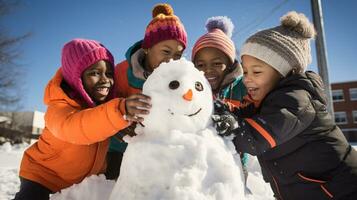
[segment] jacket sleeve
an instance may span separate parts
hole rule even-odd
[[[265,100],[259,113],[251,116],[251,118],[240,118],[238,113],[237,119],[240,127],[234,130],[235,137],[234,137],[233,142],[238,152],[246,152],[255,155],[259,155],[270,149],[275,147],[288,141],[300,133],[309,126],[315,117],[315,111],[310,100],[309,94],[303,90],[295,90],[292,92],[283,92],[274,94]]]
[[[105,103],[95,107],[81,110],[70,105],[64,101],[57,101],[50,104],[45,115],[45,120],[46,126],[54,136],[64,141],[75,144],[86,145],[102,141],[115,134],[120,130],[125,128],[128,126],[128,122],[123,119],[122,107],[126,104],[124,99],[115,98]],[[119,105],[121,106],[119,110]]]

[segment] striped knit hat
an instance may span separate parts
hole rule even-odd
[[[259,59],[270,65],[280,73],[284,77],[292,71],[297,72],[304,72],[311,61],[310,39],[315,36],[315,31],[313,26],[305,15],[294,11],[289,12],[281,18],[281,25],[270,29],[260,31],[249,37],[243,45],[241,52],[241,56],[245,55],[249,55]]]
[[[173,39],[178,41],[182,44],[184,49],[186,48],[187,40],[187,34],[183,25],[178,17],[174,15],[174,12],[172,8],[169,4],[157,4],[154,8],[152,12],[153,19],[148,25],[146,29],[144,38],[142,48],[147,49],[162,41],[167,40]]]
[[[71,94],[72,96],[77,97],[84,101],[89,107],[94,107],[95,105],[94,101],[90,97],[85,90],[81,79],[82,73],[92,65],[101,60],[105,60],[109,62],[113,68],[114,64],[114,59],[111,53],[100,43],[94,40],[80,39],[73,39],[64,45],[62,52],[62,66],[61,68],[63,77],[67,84],[74,90],[74,94]],[[111,96],[111,94],[108,95]]]
[[[207,20],[206,24],[206,28],[208,32],[199,38],[194,45],[192,52],[192,56],[191,60],[195,60],[194,59],[198,51],[204,48],[209,47],[216,48],[226,54],[232,63],[234,63],[236,56],[236,52],[234,43],[231,39],[234,26],[232,22],[228,17],[224,16],[219,16],[215,17],[212,17]]]

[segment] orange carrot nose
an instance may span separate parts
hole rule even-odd
[[[189,89],[183,96],[184,99],[188,101],[191,101],[192,99],[193,94],[191,89]]]

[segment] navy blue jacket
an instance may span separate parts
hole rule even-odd
[[[268,94],[254,113],[248,108],[234,111],[240,127],[234,130],[235,135],[233,142],[238,151],[257,155],[265,181],[269,182],[277,199],[299,200],[304,199],[357,199],[357,153],[349,144],[327,111],[326,107],[327,103],[324,92],[321,78],[313,72],[304,73],[291,75],[281,80],[275,89]]]

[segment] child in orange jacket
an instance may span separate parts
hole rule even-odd
[[[48,108],[45,115],[45,127],[38,141],[28,148],[24,153],[20,169],[20,178],[21,182],[20,191],[15,195],[15,200],[26,199],[34,199],[38,200],[49,199],[50,194],[80,182],[86,177],[104,172],[106,166],[105,157],[108,150],[110,137],[131,124],[126,120],[125,115],[147,114],[151,105],[149,97],[139,94],[124,99],[114,98],[114,60],[112,54],[100,43],[94,40],[74,39],[66,44],[62,51],[62,65],[48,84],[45,91],[44,101]],[[142,118],[132,118],[131,121],[140,122]]]

